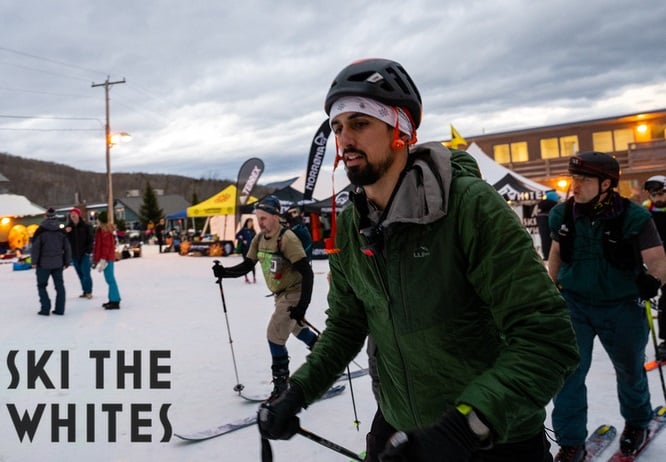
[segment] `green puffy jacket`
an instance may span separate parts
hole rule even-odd
[[[480,177],[475,160],[463,151],[450,152],[439,143],[427,143],[409,155],[414,159],[399,187],[385,221],[383,221],[383,252],[372,258],[358,250],[367,242],[359,232],[358,207],[349,207],[339,216],[336,246],[340,252],[330,256],[331,281],[326,329],[306,361],[290,379],[302,387],[307,403],[315,400],[361,349],[369,332],[378,346],[377,360],[380,383],[380,406],[387,421],[397,429],[406,431],[431,425],[456,404],[468,403],[486,418],[500,442],[525,440],[541,430],[545,417],[545,406],[577,365],[578,353],[566,305],[546,272],[529,235],[503,198]]]

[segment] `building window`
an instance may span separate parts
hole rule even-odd
[[[557,158],[559,157],[559,145],[558,138],[546,138],[540,140],[540,144],[541,156],[542,159]]]
[[[619,129],[613,131],[614,143],[614,151],[628,150],[629,144],[635,142],[633,130],[630,128],[626,129]]]
[[[595,151],[607,153],[613,151],[613,137],[611,131],[605,131],[601,132],[595,132],[592,134],[593,142],[593,150]]]
[[[530,160],[528,154],[527,142],[517,142],[515,143],[511,143],[510,148],[512,162],[522,162]]]
[[[493,153],[495,161],[499,163],[510,163],[511,161],[509,146],[508,144],[502,144],[498,145],[493,145]]]
[[[578,152],[578,135],[571,135],[569,136],[559,137],[560,145],[560,154],[562,157],[567,156],[572,156]]]
[[[501,144],[493,146],[493,155],[495,160],[499,163],[524,162],[529,160],[527,142],[516,142],[509,144]]]

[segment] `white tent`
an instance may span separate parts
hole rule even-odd
[[[32,216],[44,214],[46,209],[38,206],[29,201],[25,196],[23,196],[12,194],[0,194],[0,217],[7,217],[16,218],[26,216]]]
[[[483,177],[489,184],[493,185],[502,196],[511,201],[537,201],[543,199],[547,191],[553,190],[553,188],[543,185],[527,178],[501,165],[485,153],[476,143],[473,143],[465,150],[476,159]]]
[[[541,252],[541,239],[539,235],[536,217],[537,208],[536,203],[545,198],[546,193],[554,188],[543,185],[527,178],[499,164],[480,149],[480,147],[473,142],[466,151],[475,158],[485,181],[492,185],[507,201],[519,217],[526,229],[530,233],[537,251]]]

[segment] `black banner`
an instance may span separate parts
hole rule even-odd
[[[262,160],[258,158],[250,158],[240,167],[237,179],[236,188],[235,224],[237,228],[240,224],[239,222],[241,211],[240,213],[241,206],[246,204],[264,169],[264,164]]]
[[[303,201],[308,201],[312,200],[314,190],[323,161],[325,155],[327,140],[331,132],[331,128],[328,119],[326,119],[317,130],[312,142],[309,155],[306,173]]]

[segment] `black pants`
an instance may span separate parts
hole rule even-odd
[[[489,450],[477,451],[468,462],[553,462],[553,458],[550,452],[550,444],[543,429],[536,436],[525,441],[499,444]],[[379,462],[379,455],[383,450],[389,438],[396,430],[386,422],[380,410],[378,409],[373,420],[370,430],[366,437],[366,462]]]

